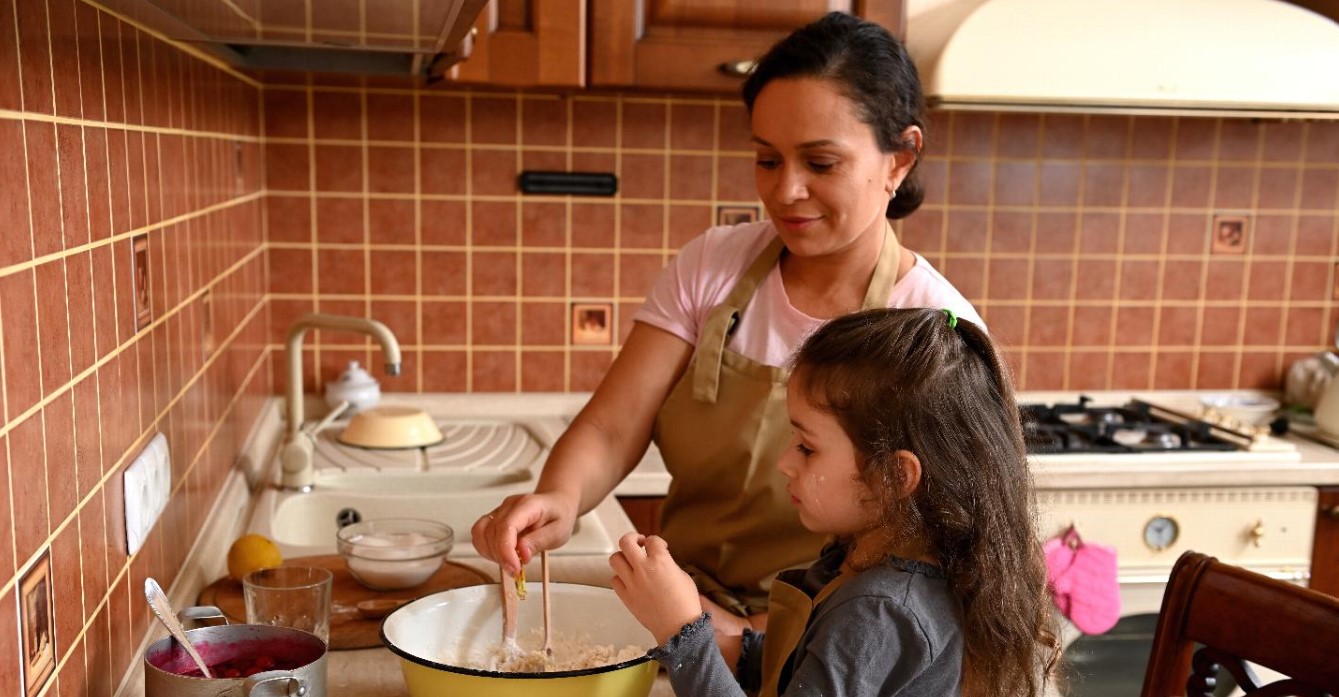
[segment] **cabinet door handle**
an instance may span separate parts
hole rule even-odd
[[[727,76],[734,77],[744,77],[751,73],[756,66],[756,62],[751,60],[725,62],[718,65],[718,71]]]
[[[1320,512],[1323,517],[1327,517],[1333,520],[1339,520],[1339,505],[1324,505],[1320,507]]]

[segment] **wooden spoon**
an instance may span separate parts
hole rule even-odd
[[[541,551],[541,573],[543,626],[544,636],[543,647],[547,658],[552,659],[553,653],[551,644],[550,629],[550,578],[547,551]]]
[[[517,647],[516,639],[518,604],[519,599],[516,587],[516,580],[499,565],[499,573],[503,607],[502,644],[504,651],[510,651],[513,647]]]
[[[399,599],[385,598],[383,599],[370,599],[359,601],[356,605],[356,610],[360,617],[367,619],[378,619],[384,617],[400,606],[410,601],[410,599]]]

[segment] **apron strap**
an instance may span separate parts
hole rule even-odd
[[[693,379],[693,397],[697,402],[716,403],[719,386],[722,358],[727,340],[737,325],[740,312],[752,298],[757,288],[775,265],[784,247],[783,241],[778,234],[754,260],[724,301],[710,310],[699,339]]]
[[[882,308],[887,305],[888,299],[897,278],[902,250],[900,243],[890,223],[886,223],[886,229],[880,256],[868,286],[862,309]]]

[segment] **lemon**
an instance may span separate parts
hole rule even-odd
[[[246,574],[258,569],[278,567],[282,564],[283,558],[276,544],[268,538],[260,534],[250,533],[239,537],[230,547],[227,557],[228,572],[231,577],[240,581]]]

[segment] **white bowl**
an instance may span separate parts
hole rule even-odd
[[[1280,406],[1279,400],[1260,395],[1246,395],[1223,394],[1203,396],[1200,401],[1205,408],[1214,410],[1223,415],[1245,424],[1258,426],[1268,424]]]
[[[387,518],[364,521],[342,527],[336,532],[337,549],[346,561],[350,574],[363,585],[376,590],[393,590],[413,587],[422,584],[440,568],[443,560],[453,545],[453,530],[445,524],[429,520],[410,518]]]
[[[382,641],[400,658],[411,697],[441,694],[483,694],[500,696],[587,695],[643,697],[648,694],[659,667],[643,652],[655,646],[654,637],[635,620],[611,589],[578,584],[550,583],[554,659],[563,661],[567,641],[578,639],[593,645],[612,646],[615,652],[632,645],[638,649],[636,657],[609,665],[552,672],[501,672],[471,667],[477,660],[494,654],[501,643],[501,601],[498,583],[467,587],[431,594],[395,609],[384,621],[381,630]],[[517,642],[525,651],[541,649],[543,620],[540,583],[529,582],[527,599],[519,602]]]

